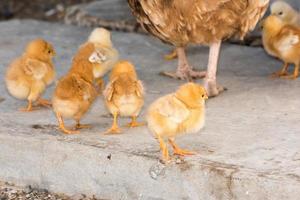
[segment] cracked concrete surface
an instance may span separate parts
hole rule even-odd
[[[218,78],[220,84],[230,89],[218,97],[209,100],[207,104],[206,128],[197,134],[187,135],[177,139],[180,146],[199,152],[198,155],[182,159],[177,157],[168,167],[159,163],[160,154],[158,145],[145,127],[133,129],[124,129],[124,134],[113,136],[106,136],[101,133],[109,127],[112,120],[108,117],[101,98],[97,100],[82,122],[93,124],[93,129],[84,130],[78,135],[63,135],[57,129],[57,122],[51,110],[45,109],[30,113],[22,113],[17,110],[26,104],[9,96],[5,89],[3,75],[0,80],[0,180],[9,181],[22,185],[29,184],[57,192],[73,195],[78,193],[93,194],[105,199],[188,199],[224,200],[231,199],[252,200],[297,199],[300,194],[300,153],[299,149],[300,139],[299,115],[300,99],[300,80],[291,81],[267,78],[270,74],[282,67],[280,62],[266,55],[262,49],[224,44],[222,50]],[[42,37],[53,43],[57,51],[55,65],[60,78],[69,68],[72,56],[80,45],[87,37],[92,29],[43,22],[14,20],[0,23],[0,71],[2,75],[10,61],[22,52],[26,43],[33,38]],[[162,58],[171,48],[148,36],[129,33],[113,32],[113,42],[120,52],[122,59],[128,59],[136,65],[139,76],[143,80],[147,90],[146,103],[140,119],[144,120],[144,115],[147,105],[158,97],[174,90],[183,82],[162,77],[157,74],[162,70],[173,70],[176,66],[176,61],[166,62]],[[193,66],[204,69],[207,62],[208,49],[204,47],[190,47],[188,51],[189,59]],[[45,97],[50,98],[54,85],[47,90]],[[123,119],[119,122],[124,125],[129,119]],[[68,121],[69,126],[74,122]]]

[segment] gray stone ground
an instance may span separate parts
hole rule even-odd
[[[22,113],[16,110],[26,104],[9,96],[5,89],[3,77],[0,81],[0,160],[0,180],[13,182],[20,185],[30,185],[69,195],[80,194],[95,195],[104,199],[187,199],[224,200],[232,199],[252,200],[269,200],[298,199],[300,194],[300,129],[299,125],[300,119],[299,109],[300,105],[300,80],[291,81],[267,78],[270,74],[282,67],[280,62],[266,55],[262,49],[224,44],[222,49],[218,79],[220,83],[230,89],[218,97],[209,100],[207,104],[207,118],[206,127],[199,133],[178,138],[178,142],[182,147],[197,151],[198,155],[182,159],[177,157],[168,167],[159,163],[160,154],[158,145],[145,127],[130,130],[124,129],[124,134],[113,136],[105,136],[101,133],[110,126],[111,121],[100,97],[82,122],[93,124],[93,129],[83,131],[77,135],[63,135],[57,129],[57,122],[51,110],[42,110],[30,113]],[[77,48],[87,37],[92,29],[33,21],[9,21],[0,23],[0,72],[4,75],[5,69],[9,62],[21,53],[26,43],[35,37],[43,37],[53,43],[57,50],[55,63],[59,78],[69,69],[71,59]],[[148,36],[129,33],[113,32],[113,41],[120,52],[122,59],[128,59],[135,64],[139,75],[147,89],[146,105],[140,119],[144,121],[144,114],[147,106],[156,98],[174,90],[183,82],[162,77],[157,74],[162,70],[174,70],[177,61],[167,62],[161,58],[171,48]],[[190,61],[195,67],[206,68],[208,49],[204,47],[191,47],[188,51]],[[54,85],[47,90],[46,97],[50,98]],[[125,124],[128,120],[123,118],[120,124]],[[74,122],[68,121],[69,125]]]

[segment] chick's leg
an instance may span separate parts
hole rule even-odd
[[[81,129],[87,129],[91,128],[91,125],[87,124],[81,124],[79,119],[77,119],[76,122],[75,128],[76,130]]]
[[[113,116],[113,123],[112,127],[105,132],[105,134],[112,134],[121,133],[121,129],[119,128],[117,123],[118,113],[114,113]]]
[[[177,47],[178,63],[178,67],[176,72],[175,73],[169,72],[163,72],[160,74],[173,78],[175,78],[183,80],[191,80],[195,78],[201,78],[205,77],[206,73],[207,72],[201,71],[195,71],[189,64],[185,53],[185,49],[182,47],[178,48]]]
[[[31,100],[28,100],[28,104],[26,108],[21,108],[20,111],[25,112],[29,112],[33,111],[32,102]]]
[[[217,96],[220,93],[226,89],[222,87],[217,85],[216,78],[217,68],[219,56],[219,54],[221,46],[221,41],[217,41],[219,42],[212,43],[210,46],[209,56],[208,67],[205,79],[204,80],[204,86],[207,92],[209,97]]]
[[[295,69],[293,74],[292,75],[282,76],[281,77],[286,79],[290,79],[293,80],[298,78],[299,74],[299,72],[300,64],[295,64]]]
[[[289,64],[288,63],[284,63],[283,68],[279,71],[272,74],[271,77],[279,77],[288,75],[288,72],[287,72]]]
[[[37,105],[39,105],[45,107],[51,107],[52,105],[52,103],[48,100],[44,99],[40,97],[39,97],[37,101]]]
[[[132,121],[131,122],[127,124],[127,126],[132,128],[136,127],[143,126],[146,124],[142,122],[137,122],[136,118],[138,118],[136,116],[132,116]]]
[[[173,49],[173,51],[171,53],[164,56],[165,60],[172,60],[178,57],[176,49]]]
[[[169,143],[170,143],[174,151],[174,154],[177,155],[183,156],[188,155],[195,155],[196,153],[191,151],[182,149],[177,146],[174,141],[174,139],[169,139]]]
[[[63,119],[61,115],[57,112],[56,111],[56,116],[58,120],[59,126],[59,127],[62,131],[63,133],[68,134],[75,134],[80,132],[76,131],[70,130],[65,127]]]
[[[166,162],[170,160],[170,158],[168,150],[167,145],[162,138],[158,135],[157,134],[157,138],[159,142],[160,147],[162,154],[163,161]]]

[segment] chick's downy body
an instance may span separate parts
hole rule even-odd
[[[265,49],[267,53],[282,60],[284,64],[283,68],[278,72],[272,75],[286,78],[293,79],[297,78],[299,74],[300,56],[300,28],[292,25],[287,24],[278,17],[274,15],[271,15],[264,20],[263,25],[263,44]],[[293,75],[288,75],[288,72],[287,72],[289,64],[295,64],[295,69]]]
[[[89,126],[87,126],[80,124],[80,120],[84,114],[88,111],[90,107],[96,98],[97,92],[95,82],[97,80],[101,80],[101,77],[112,67],[106,63],[114,64],[113,60],[117,60],[117,50],[116,53],[111,60],[109,54],[101,48],[100,48],[103,37],[107,36],[110,33],[104,29],[97,29],[90,35],[94,35],[97,31],[99,40],[93,39],[94,40],[89,39],[86,43],[81,46],[73,59],[71,68],[67,75],[64,76],[58,83],[54,93],[52,101],[54,110],[58,119],[61,130],[65,133],[69,134],[78,132],[67,129],[64,125],[63,118],[73,118],[76,122],[75,130],[76,129],[84,128]],[[110,36],[106,39],[110,40]]]
[[[7,71],[5,79],[7,88],[10,94],[16,98],[24,100],[28,100],[28,104],[27,108],[21,110],[24,111],[32,111],[32,103],[36,102],[41,105],[45,106],[49,106],[51,104],[49,102],[40,98],[46,87],[52,83],[55,77],[55,70],[52,62],[52,58],[55,54],[53,46],[49,43],[41,39],[37,39],[30,42],[27,46],[23,55],[12,62],[9,67]]]
[[[180,149],[174,142],[175,137],[183,134],[192,133],[198,132],[204,126],[205,120],[205,100],[208,98],[205,89],[201,86],[194,83],[188,83],[181,86],[175,93],[169,94],[160,98],[150,105],[147,115],[147,120],[148,126],[151,131],[154,135],[159,141],[161,150],[162,150],[164,160],[169,160],[169,156],[167,146],[165,140],[167,139],[172,146],[175,154],[184,155],[189,155],[194,153],[189,151]]]
[[[142,107],[144,103],[144,90],[142,82],[138,78],[135,70],[133,65],[127,61],[121,61],[116,64],[111,73],[110,77],[110,81],[105,90],[104,91],[105,102],[107,107],[110,112],[114,117],[113,126],[106,133],[116,133],[120,132],[117,123],[117,115],[128,117],[132,117],[132,122],[128,124],[131,127],[135,127],[144,124],[136,122],[136,119],[139,114]]]

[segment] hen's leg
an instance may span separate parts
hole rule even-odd
[[[206,73],[207,72],[201,71],[196,71],[192,69],[187,60],[186,54],[185,53],[185,49],[182,47],[178,48],[177,47],[178,63],[178,67],[176,72],[175,73],[169,72],[162,72],[162,75],[168,76],[172,78],[175,78],[183,80],[190,80],[196,78],[201,78],[205,77]]]
[[[219,42],[212,43],[210,46],[209,56],[208,67],[205,79],[204,80],[204,87],[205,87],[208,94],[208,96],[213,97],[211,96],[216,96],[221,92],[225,90],[223,87],[217,85],[216,78],[217,68],[219,56],[221,45],[221,41],[217,41]]]
[[[172,60],[178,57],[176,49],[173,49],[173,51],[171,53],[164,56],[165,60]]]
[[[169,139],[169,143],[172,145],[174,152],[175,155],[185,156],[188,155],[195,155],[196,153],[191,151],[182,149],[178,147],[175,143],[174,139]]]
[[[138,118],[136,116],[132,116],[132,121],[131,122],[127,124],[127,126],[132,128],[136,127],[143,126],[146,124],[142,122],[137,122],[136,118]]]
[[[272,74],[271,77],[276,77],[287,76],[288,74],[288,72],[287,72],[289,64],[288,63],[284,63],[283,68],[279,71]]]
[[[76,131],[70,130],[65,127],[64,122],[62,116],[58,113],[56,113],[56,116],[58,120],[59,126],[59,127],[63,133],[68,134],[75,134],[80,132]]]
[[[112,134],[121,133],[121,129],[119,128],[117,123],[118,113],[114,113],[113,116],[113,123],[112,127],[105,132],[105,134]]]

